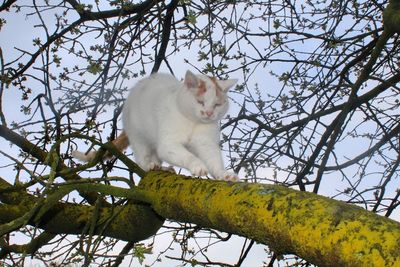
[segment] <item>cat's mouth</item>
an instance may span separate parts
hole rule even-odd
[[[209,123],[214,122],[218,119],[214,116],[210,117],[206,116],[201,116],[200,118],[201,122],[205,123]]]

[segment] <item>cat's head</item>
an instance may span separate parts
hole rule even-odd
[[[185,98],[186,105],[185,112],[190,112],[190,115],[195,117],[202,122],[207,123],[220,120],[228,110],[228,100],[227,93],[230,88],[235,85],[237,81],[236,79],[220,80],[215,78],[202,75],[195,75],[191,72],[187,70],[184,81],[184,86],[186,91]]]

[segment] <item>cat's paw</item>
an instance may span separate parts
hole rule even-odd
[[[172,173],[176,173],[175,168],[174,170],[173,166],[163,166],[162,165],[161,170],[166,171]]]
[[[239,178],[237,174],[232,172],[227,171],[223,171],[221,174],[216,177],[216,179],[222,180],[235,182],[239,181]]]
[[[161,170],[161,166],[159,164],[152,162],[148,164],[148,170],[153,171]]]
[[[189,170],[193,176],[206,176],[208,174],[208,170],[206,166],[203,163],[199,162],[195,162],[193,163],[192,163],[189,169]]]
[[[173,167],[171,166],[161,166],[160,164],[156,163],[149,163],[147,169],[148,167],[148,171],[168,171],[166,172],[176,173]]]
[[[146,164],[138,165],[141,166],[146,172],[149,171],[157,171],[162,170],[162,168],[161,163],[157,162],[153,162],[149,161],[149,162],[144,163]]]

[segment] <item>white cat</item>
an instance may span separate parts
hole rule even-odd
[[[171,75],[167,74],[154,74],[140,81],[132,89],[124,104],[122,118],[124,131],[113,143],[122,150],[124,146],[128,144],[126,137],[134,153],[137,164],[146,171],[161,168],[162,162],[188,169],[195,176],[202,176],[210,173],[215,179],[238,180],[237,175],[224,169],[219,143],[220,128],[219,121],[227,111],[228,107],[227,91],[238,81],[234,79],[222,80],[202,75],[195,75],[187,70],[183,84]],[[74,150],[73,156],[87,162],[95,157],[95,150],[87,154]]]

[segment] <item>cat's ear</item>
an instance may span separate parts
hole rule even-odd
[[[219,79],[218,84],[224,92],[227,92],[231,87],[235,85],[238,81],[237,79],[230,79],[226,80],[220,80]]]
[[[199,85],[199,80],[196,75],[191,72],[192,71],[187,70],[186,74],[185,75],[184,84],[185,84],[187,88],[197,88]]]

